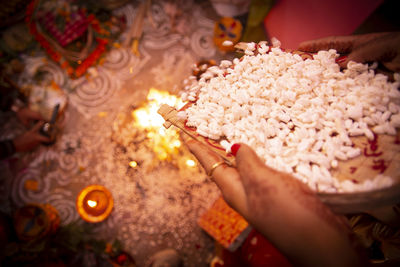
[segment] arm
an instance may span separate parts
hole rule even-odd
[[[212,177],[221,190],[225,200],[247,220],[256,229],[266,237],[296,266],[366,266],[366,261],[362,254],[358,251],[351,231],[343,217],[333,214],[331,210],[323,204],[309,188],[296,179],[287,174],[279,172],[268,167],[262,162],[251,148],[242,144],[237,152],[236,159],[237,169],[223,165],[215,169]],[[220,162],[221,158],[207,147],[197,141],[184,138],[187,145],[203,166],[208,172],[215,162]]]

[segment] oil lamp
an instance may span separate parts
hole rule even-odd
[[[109,216],[112,210],[113,206],[113,199],[111,194],[104,186],[98,185],[90,185],[83,189],[78,195],[76,202],[77,209],[79,214],[85,221],[93,223],[101,222]]]

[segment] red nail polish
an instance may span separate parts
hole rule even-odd
[[[345,56],[341,56],[337,58],[336,57],[336,61],[335,59],[336,63],[341,63],[347,60],[348,56],[344,55]]]
[[[240,145],[241,144],[233,144],[231,147],[231,155],[232,153],[235,157],[236,156],[238,149],[239,151]]]

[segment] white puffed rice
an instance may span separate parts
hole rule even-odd
[[[233,42],[229,40],[225,40],[222,44],[224,46],[232,46],[233,44]]]
[[[199,134],[214,139],[226,138],[220,143],[229,153],[231,144],[243,142],[251,146],[267,165],[282,171],[289,172],[315,190],[327,192],[348,192],[374,189],[389,186],[393,183],[392,178],[379,174],[372,180],[361,183],[346,181],[340,182],[331,175],[329,170],[338,167],[338,161],[354,158],[361,154],[360,149],[354,148],[350,137],[364,135],[370,140],[374,139],[374,133],[396,135],[396,128],[400,127],[400,93],[398,89],[400,82],[400,74],[394,73],[394,82],[388,82],[386,76],[374,73],[373,67],[351,61],[343,72],[334,61],[339,56],[335,50],[320,51],[310,59],[304,60],[298,55],[281,51],[278,39],[272,39],[272,48],[265,42],[257,44],[249,43],[242,59],[235,58],[232,62],[225,60],[205,72],[200,80],[188,79],[182,96],[183,100],[197,101],[185,111],[188,125],[196,127]]]

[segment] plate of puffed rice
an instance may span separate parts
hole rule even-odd
[[[289,173],[306,184],[320,195],[323,201],[345,207],[342,211],[354,211],[361,205],[368,204],[376,199],[396,203],[400,196],[400,90],[400,73],[394,73],[392,82],[387,76],[375,72],[377,63],[370,65],[353,62],[349,62],[346,69],[341,70],[335,60],[340,56],[335,50],[323,51],[313,54],[283,50],[276,41],[270,47],[267,42],[253,43],[240,43],[237,47],[245,54],[240,58],[229,60],[222,60],[219,65],[211,66],[198,77],[192,76],[185,80],[181,99],[190,102],[178,114],[179,118],[186,121],[186,126],[200,136],[215,149],[224,150],[228,156],[233,143],[245,143],[252,147],[268,166]],[[375,201],[377,205],[383,202]]]

